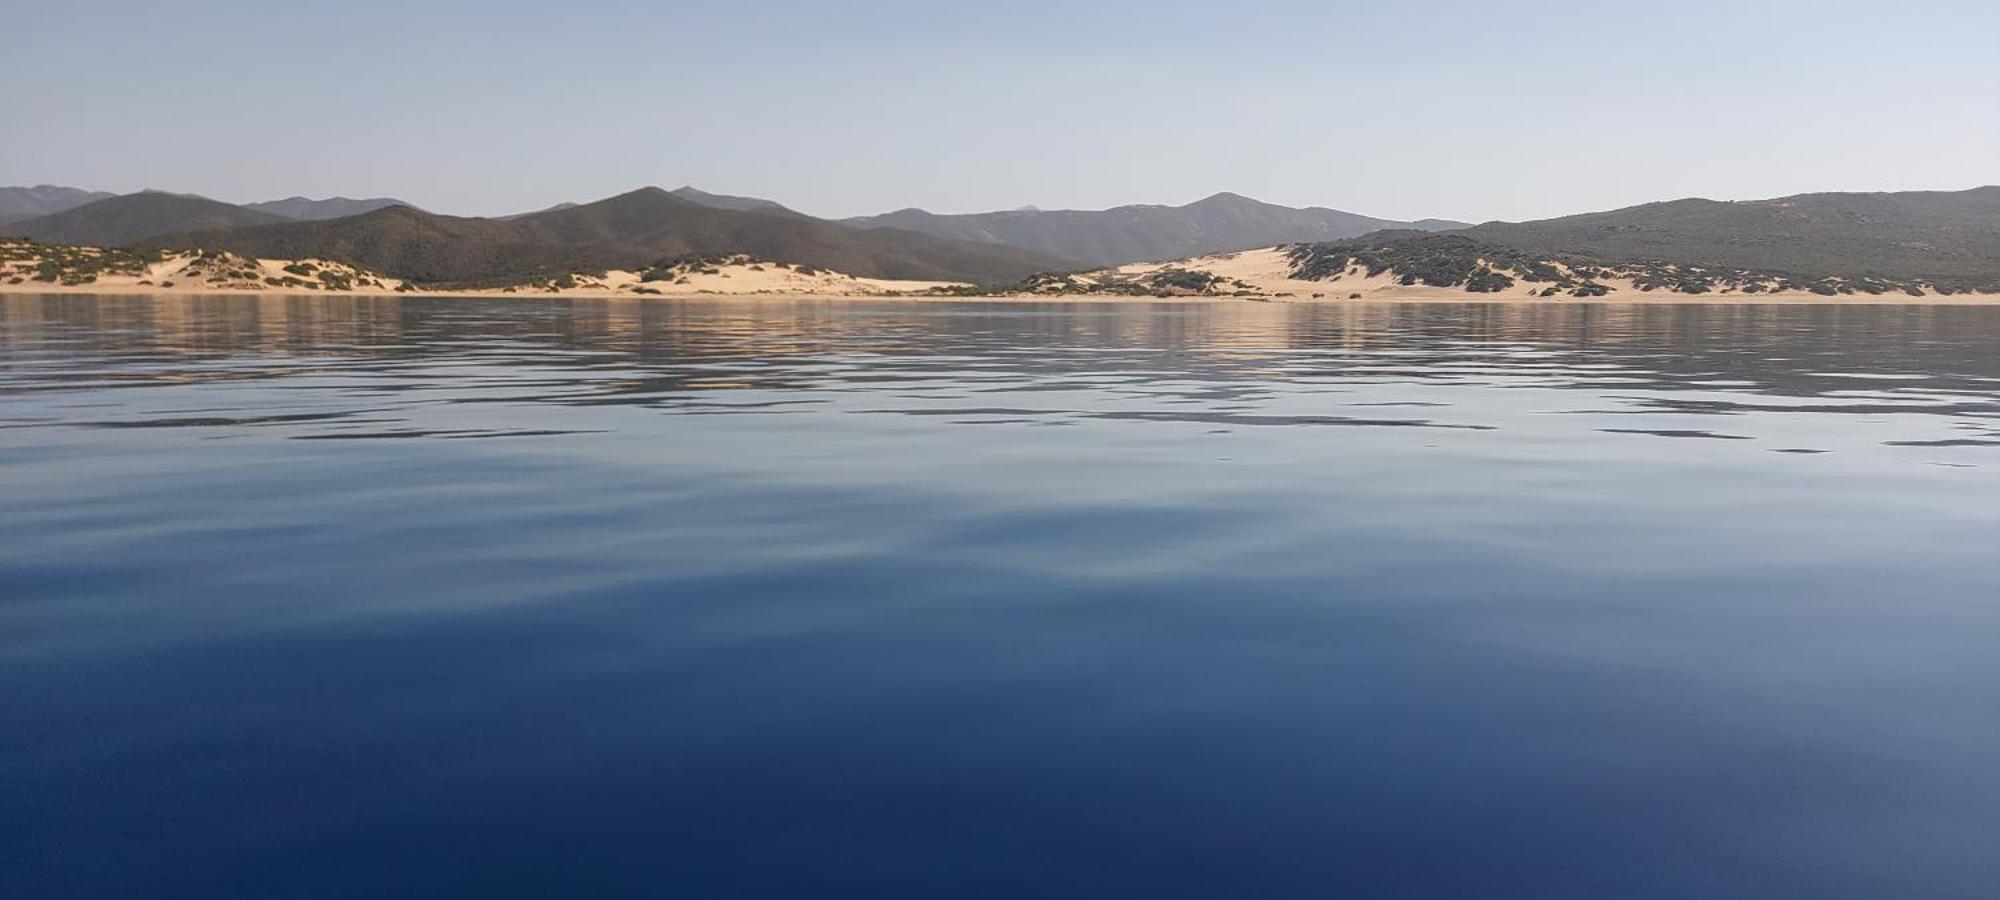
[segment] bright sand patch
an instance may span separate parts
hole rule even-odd
[[[1925,294],[1922,298],[1899,293],[1824,295],[1803,291],[1749,293],[1728,288],[1700,294],[1640,290],[1628,279],[1601,277],[1595,280],[1613,290],[1607,297],[1538,296],[1546,285],[1522,282],[1495,294],[1401,283],[1392,273],[1369,276],[1358,267],[1321,282],[1293,278],[1290,260],[1281,248],[1267,248],[1167,262],[1138,263],[1072,276],[1073,283],[1086,287],[1136,280],[1169,268],[1208,272],[1224,280],[1224,295],[1137,296],[1107,293],[967,293],[967,284],[876,279],[738,257],[724,262],[685,265],[666,276],[623,270],[569,277],[569,287],[546,283],[501,288],[404,290],[403,281],[323,260],[246,259],[227,254],[172,253],[133,271],[101,271],[89,283],[69,284],[34,280],[37,260],[16,244],[1,247],[0,294],[244,294],[348,296],[659,298],[789,297],[799,299],[861,299],[894,298],[941,301],[964,299],[1019,302],[1342,302],[1365,301],[1479,303],[1731,303],[2000,305],[2000,293]],[[103,253],[91,248],[66,248],[85,257]]]
[[[836,272],[742,258],[716,263],[677,272],[674,277],[647,282],[645,272],[614,270],[601,275],[573,275],[574,287],[541,286],[499,289],[501,293],[553,293],[580,296],[643,296],[651,292],[661,295],[815,295],[882,296],[958,288],[965,286],[952,282],[864,278]]]
[[[1642,290],[1629,278],[1599,276],[1593,280],[1612,290],[1606,297],[1540,296],[1549,284],[1520,281],[1502,291],[1476,293],[1453,287],[1403,284],[1397,275],[1387,271],[1370,277],[1361,266],[1351,266],[1344,274],[1320,281],[1293,278],[1291,260],[1283,249],[1275,247],[1173,261],[1129,264],[1075,277],[1079,283],[1102,284],[1138,279],[1169,269],[1206,272],[1232,283],[1240,283],[1269,300],[1285,302],[1363,300],[1407,302],[1529,302],[1762,303],[1904,303],[1985,305],[2000,304],[2000,293],[1939,293],[1927,291],[1920,297],[1902,293],[1825,295],[1803,290],[1749,292],[1733,288],[1719,288],[1699,295],[1660,289]]]
[[[89,279],[37,280],[36,273],[44,258],[32,245],[5,244],[0,255],[0,293],[242,293],[376,295],[410,292],[458,296],[731,296],[792,295],[876,297],[963,289],[970,286],[952,282],[863,278],[832,271],[738,257],[717,261],[686,263],[669,270],[646,272],[623,270],[573,275],[510,287],[433,289],[406,288],[403,280],[324,260],[250,259],[232,254],[172,253],[138,265],[72,266],[71,272],[88,269]],[[103,260],[106,252],[92,248],[61,248],[71,262]]]

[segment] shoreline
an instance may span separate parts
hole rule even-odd
[[[2000,293],[1820,295],[1808,292],[1683,294],[1660,291],[1620,291],[1600,297],[1538,297],[1415,288],[1371,291],[1360,297],[1277,295],[1152,295],[987,293],[983,294],[847,293],[732,293],[702,292],[643,294],[605,290],[541,291],[452,290],[429,291],[333,290],[286,288],[242,289],[121,285],[64,285],[35,283],[0,286],[0,297],[79,296],[157,299],[204,298],[270,298],[437,299],[460,301],[523,300],[535,301],[704,302],[764,303],[781,301],[1059,304],[1080,303],[1111,305],[1153,304],[1258,303],[1275,305],[1332,306],[1383,303],[1513,305],[1527,306],[1642,305],[2000,306]]]
[[[2000,291],[1941,294],[1929,283],[1896,286],[1863,280],[1874,293],[1856,289],[1848,278],[1808,284],[1767,276],[1676,281],[1653,272],[1589,272],[1587,294],[1566,267],[1537,276],[1481,258],[1470,262],[1484,277],[1461,278],[1449,285],[1421,284],[1414,275],[1348,261],[1320,278],[1301,278],[1300,262],[1282,247],[1245,250],[1167,262],[1138,263],[1074,274],[1037,276],[1013,287],[986,293],[973,284],[860,277],[803,265],[772,262],[745,255],[657,265],[648,269],[569,273],[495,287],[424,288],[398,278],[327,259],[253,258],[224,252],[188,251],[150,256],[117,249],[47,245],[0,239],[0,295],[79,295],[113,297],[316,297],[644,301],[872,301],[1097,304],[1237,302],[1324,305],[1364,303],[1714,305],[2000,305]],[[1707,288],[1702,294],[1679,290],[1681,286]]]

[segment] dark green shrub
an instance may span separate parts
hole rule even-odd
[[[1145,281],[1148,286],[1158,291],[1183,291],[1195,293],[1206,293],[1224,279],[1211,273],[1180,268],[1165,268],[1148,276]]]
[[[1477,293],[1493,293],[1502,291],[1514,285],[1514,280],[1510,277],[1489,270],[1479,269],[1469,275],[1465,284],[1465,289],[1470,292]]]

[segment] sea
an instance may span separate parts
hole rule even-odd
[[[0,897],[1379,898],[1986,898],[2000,888],[2000,308],[1921,304],[1036,302],[744,299],[644,300],[12,295],[0,298]]]

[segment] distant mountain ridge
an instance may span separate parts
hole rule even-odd
[[[803,215],[774,201],[760,198],[715,194],[690,186],[683,186],[668,192],[675,196],[711,208],[739,211],[781,212],[796,215]],[[495,217],[501,220],[514,220],[539,213],[575,208],[583,204],[566,201],[528,212],[511,214]]]
[[[2000,185],[1967,190],[1864,193],[1815,193],[1752,201],[1677,200],[1521,223],[1491,222],[1455,231],[1478,240],[1538,253],[1585,255],[1609,262],[1667,261],[1818,276],[1867,276],[1926,280],[1964,287],[2000,284]]]
[[[32,227],[33,234],[120,234],[130,241],[193,228],[209,228],[226,218],[240,219],[241,224],[263,224],[252,216],[235,217],[221,211],[221,206],[265,214],[281,220],[315,221],[346,217],[396,205],[412,205],[392,198],[355,199],[342,197],[315,199],[300,196],[248,204],[230,204],[197,195],[151,190],[123,196],[154,198],[101,209],[89,214],[93,224],[84,226],[76,220],[60,220]],[[19,224],[122,196],[112,193],[44,185],[36,188],[0,188],[0,224]],[[161,197],[176,197],[204,202],[169,207]],[[118,216],[131,217],[127,222],[113,223]],[[23,229],[9,228],[12,233]]]
[[[943,215],[916,209],[842,220],[846,224],[867,228],[901,228],[953,239],[1003,245],[1081,260],[1095,266],[1180,258],[1283,244],[1341,239],[1392,228],[1435,230],[1465,227],[1468,223],[1431,219],[1405,223],[1325,208],[1296,209],[1262,202],[1233,193],[1220,193],[1184,206],[1135,205],[1103,210],[1039,210],[1031,207],[1001,212]]]
[[[834,223],[867,230],[898,229],[946,240],[1010,248],[1078,268],[1240,249],[1282,243],[1335,239],[1392,227],[1436,229],[1466,224],[1433,220],[1398,222],[1322,208],[1292,209],[1225,193],[1180,207],[1138,205],[1098,211],[1044,211],[1031,206],[1004,212],[967,215],[938,215],[914,209]],[[157,213],[120,225],[101,215],[86,227],[73,222],[19,223],[8,229],[32,237],[105,243],[141,241],[176,233],[271,223],[226,215],[219,208],[185,209],[181,220]],[[330,221],[406,204],[389,197],[368,199],[292,197],[233,207],[240,210],[299,221]],[[763,198],[712,193],[690,185],[664,192],[706,208],[810,218],[777,202]],[[562,203],[533,212],[500,217],[492,221],[519,221],[535,215],[575,208],[578,204]]]
[[[31,187],[0,187],[0,223],[14,222],[57,213],[116,195],[109,192],[91,191],[70,187],[44,184]]]
[[[542,213],[551,212],[574,208],[583,205],[575,202],[565,201],[542,208],[525,212],[502,215],[493,218],[499,221],[511,221]]]
[[[760,198],[713,194],[690,186],[683,186],[670,192],[676,196],[708,207],[740,211],[779,212],[797,215],[803,215],[774,201]]]
[[[244,204],[243,208],[272,214],[299,221],[320,221],[361,214],[379,209],[400,205],[416,208],[414,204],[391,198],[353,199],[339,196],[322,199],[312,199],[301,196],[294,196],[285,199]]]
[[[432,283],[493,283],[591,270],[641,269],[669,259],[734,253],[880,279],[1007,283],[1041,270],[1075,268],[1074,261],[1009,248],[958,242],[910,232],[853,228],[788,212],[730,210],[703,205],[658,188],[645,188],[592,203],[540,211],[503,220],[441,216],[398,205],[343,219],[189,231],[145,240],[142,247],[168,249],[221,249],[251,257],[333,259],[403,278]]]
[[[1328,209],[1292,209],[1225,193],[1183,206],[1132,206],[1096,211],[1022,209],[969,215],[936,215],[919,209],[835,222],[808,217],[773,201],[698,190],[648,188],[589,204],[566,204],[502,219],[437,216],[388,199],[298,198],[241,206],[192,195],[150,191],[120,196],[48,185],[0,190],[8,209],[64,209],[0,224],[0,232],[58,244],[180,246],[206,239],[217,249],[285,257],[320,256],[423,281],[480,281],[572,268],[630,267],[674,257],[741,253],[867,277],[1005,283],[1035,272],[1063,272],[1275,246],[1322,243],[1401,231],[1463,235],[1482,244],[1586,264],[1672,264],[1687,277],[1691,265],[1815,279],[1874,279],[1960,290],[2000,290],[2000,185],[1952,191],[1805,194],[1754,201],[1676,200],[1535,221],[1467,224],[1436,220],[1402,223]]]
[[[146,191],[98,200],[62,211],[7,225],[5,231],[48,243],[88,245],[111,247],[124,246],[172,232],[246,227],[289,221],[283,217],[202,197],[158,191]]]

